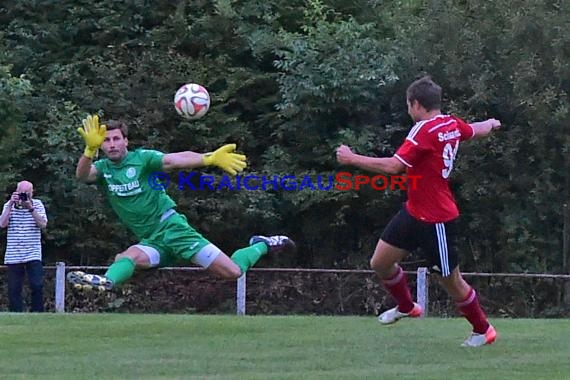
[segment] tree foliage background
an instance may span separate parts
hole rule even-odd
[[[99,113],[103,119],[124,118],[131,126],[130,144],[166,151],[208,151],[230,141],[248,156],[248,173],[263,175],[330,175],[347,169],[335,163],[334,149],[343,142],[362,154],[384,156],[393,154],[411,126],[405,103],[405,89],[416,77],[428,73],[445,89],[445,111],[470,120],[497,117],[504,127],[488,139],[463,144],[451,183],[462,211],[462,265],[464,270],[568,272],[565,236],[569,180],[569,147],[570,31],[567,27],[570,2],[538,0],[455,1],[447,0],[291,0],[145,1],[24,0],[0,3],[0,185],[9,196],[18,180],[27,179],[35,184],[37,196],[45,202],[50,220],[44,243],[45,263],[64,261],[70,264],[104,264],[135,240],[118,223],[95,188],[76,183],[73,170],[84,146],[76,130],[87,113]],[[378,235],[405,198],[405,193],[362,190],[357,192],[321,191],[178,191],[173,188],[169,192],[194,226],[228,253],[245,244],[252,233],[288,233],[298,241],[299,251],[295,257],[279,257],[273,265],[366,267]],[[178,118],[171,101],[178,86],[193,81],[208,87],[213,103],[207,117],[190,123]]]

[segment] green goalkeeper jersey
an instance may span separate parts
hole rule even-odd
[[[149,186],[149,175],[155,172],[161,172],[164,153],[153,150],[139,149],[134,151],[129,151],[123,160],[116,164],[107,158],[96,161],[94,164],[98,172],[98,185],[104,189],[111,206],[123,224],[127,226],[139,239],[143,239],[151,235],[157,228],[164,213],[176,206],[175,202],[168,196],[164,189],[156,190]]]

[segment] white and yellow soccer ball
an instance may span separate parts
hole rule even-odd
[[[176,93],[174,99],[174,105],[177,113],[186,119],[191,120],[196,120],[204,116],[208,112],[210,105],[210,97],[206,88],[198,84],[190,83],[191,84],[186,84],[180,87]]]

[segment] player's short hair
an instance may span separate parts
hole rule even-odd
[[[413,82],[407,89],[406,94],[408,102],[418,101],[420,105],[421,105],[428,111],[441,108],[442,96],[442,88],[432,80],[430,76],[425,76]]]
[[[105,123],[107,127],[107,131],[112,130],[120,129],[122,134],[124,138],[128,138],[128,127],[126,123],[120,120],[109,120]]]

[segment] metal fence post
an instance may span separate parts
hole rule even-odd
[[[236,298],[237,310],[237,315],[246,315],[246,273],[243,273],[237,280]]]
[[[57,262],[56,267],[55,292],[55,311],[58,313],[65,313],[65,263],[61,262]]]
[[[428,281],[427,276],[427,267],[419,267],[417,270],[417,301],[422,307],[424,311],[422,317],[426,317],[428,315],[429,297],[428,293],[429,289]]]

